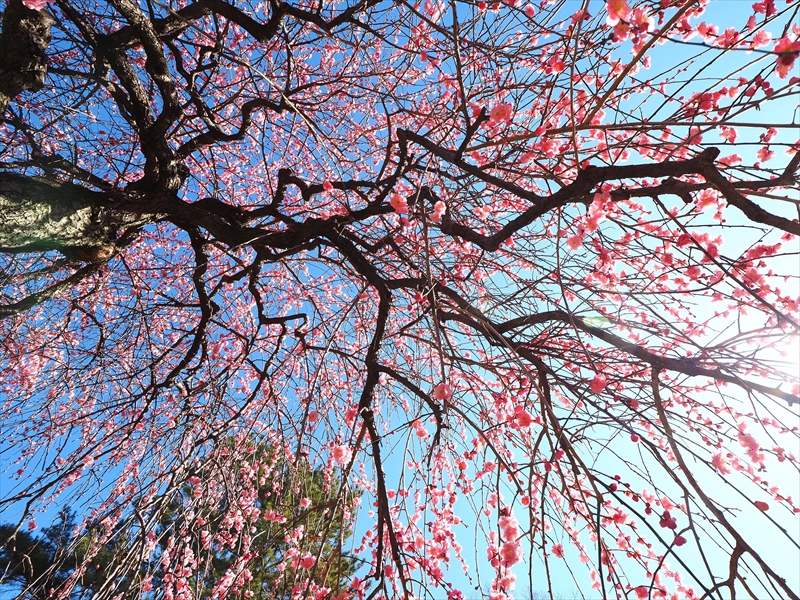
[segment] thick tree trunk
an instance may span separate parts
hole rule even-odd
[[[0,115],[4,112],[11,100],[22,91],[42,89],[45,81],[47,70],[46,50],[50,40],[50,30],[53,20],[46,10],[32,10],[24,6],[20,0],[8,0],[3,16],[2,34],[0,34]]]
[[[70,183],[45,181],[41,179],[9,173],[0,173],[0,252],[13,253],[33,251],[58,250],[69,257],[94,262],[108,257],[113,250],[115,242],[121,229],[153,221],[153,215],[143,215],[124,211],[108,206],[105,196]]]

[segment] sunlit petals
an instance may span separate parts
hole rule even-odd
[[[589,385],[589,386],[592,391],[596,393],[600,393],[606,388],[607,384],[607,380],[605,374],[599,373],[594,376]]]
[[[800,52],[800,41],[795,41],[791,40],[787,37],[776,41],[774,51],[779,54],[776,60],[776,73],[781,79],[785,79],[789,75]]]
[[[625,19],[632,13],[631,9],[626,0],[606,0],[606,8],[608,15],[606,21],[608,25],[613,26]]]
[[[28,8],[32,10],[39,11],[45,8],[52,0],[23,0],[23,4]]]
[[[352,456],[352,449],[346,446],[338,445],[333,447],[331,451],[331,455],[333,459],[337,464],[342,465],[347,464],[350,460]]]
[[[730,465],[727,456],[720,451],[713,455],[711,461],[711,465],[721,474],[730,474],[731,472]]]

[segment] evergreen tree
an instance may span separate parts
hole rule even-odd
[[[169,582],[170,571],[164,569],[161,559],[171,534],[181,530],[196,514],[190,509],[193,488],[187,482],[173,497],[155,532],[157,546],[149,561],[143,562],[139,570],[134,573],[118,567],[124,557],[136,552],[137,531],[135,527],[121,525],[97,547],[97,540],[101,539],[102,525],[95,523],[88,525],[79,538],[71,538],[76,526],[76,513],[70,508],[62,508],[53,524],[43,529],[41,535],[20,531],[10,524],[0,525],[0,540],[7,542],[0,550],[0,585],[20,591],[20,597],[48,600],[51,591],[59,588],[76,568],[83,567],[84,572],[69,598],[93,598],[102,592],[127,593],[146,578],[150,579],[153,597],[160,598],[165,583]],[[291,465],[286,461],[279,461],[268,477],[260,477],[257,489],[260,517],[250,523],[253,559],[247,564],[253,578],[240,591],[240,596],[252,591],[251,598],[289,598],[293,584],[278,567],[289,548],[285,534],[302,526],[310,535],[302,555],[314,557],[315,567],[310,578],[314,584],[335,590],[344,588],[356,569],[356,560],[344,551],[344,543],[352,534],[342,517],[342,504],[338,499],[338,481],[326,481],[322,470],[312,468],[307,462]],[[191,582],[199,597],[210,597],[216,585],[235,564],[237,556],[227,548],[214,548],[209,569]],[[193,545],[200,549],[206,536],[214,538],[227,527],[230,504],[234,502],[237,485],[232,484],[230,496],[214,509],[204,513],[202,529],[191,527]],[[264,463],[272,460],[274,449],[260,445],[256,450],[256,458]],[[346,500],[351,502],[353,495],[348,493]]]
[[[26,531],[18,530],[16,526],[7,523],[0,525],[0,542],[4,542],[0,549],[0,585],[24,589],[28,597],[38,600],[48,600],[50,590],[56,588],[64,582],[75,565],[75,557],[69,557],[67,551],[72,533],[75,527],[75,513],[67,508],[63,508],[51,526],[43,528],[39,536]]]

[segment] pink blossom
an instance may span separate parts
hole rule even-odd
[[[585,223],[585,229],[590,232],[593,232],[597,230],[601,221],[605,217],[600,213],[594,212],[587,215]]]
[[[625,21],[619,21],[614,25],[612,38],[614,42],[622,42],[626,40],[630,37],[630,28],[629,24]]]
[[[606,21],[608,25],[613,26],[620,22],[620,20],[626,20],[632,11],[626,0],[606,0],[606,7],[608,15]]]
[[[513,516],[501,516],[498,520],[498,525],[501,530],[501,539],[507,542],[511,542],[515,541],[519,534],[518,523]]]
[[[721,474],[730,474],[731,472],[730,466],[727,457],[720,452],[718,452],[712,456],[711,463],[714,468]]]
[[[346,446],[341,445],[333,447],[332,452],[332,456],[334,460],[339,464],[344,464],[348,462],[351,458],[352,454],[352,449]]]
[[[780,53],[776,60],[776,73],[781,79],[785,79],[791,71],[796,59],[800,53],[800,41],[791,41],[787,38],[782,38],[776,42],[773,52]]]
[[[489,123],[492,125],[497,125],[511,121],[513,112],[513,106],[509,103],[502,103],[494,106],[489,112],[490,119]]]
[[[738,154],[734,153],[734,154],[729,155],[719,158],[717,161],[729,167],[738,165],[742,163],[742,157]]]
[[[556,556],[560,558],[564,558],[564,550],[563,545],[559,543],[552,546],[552,553]]]
[[[702,37],[705,42],[709,43],[713,43],[719,32],[719,27],[713,24],[709,24],[705,22],[701,22],[697,27],[697,33]]]
[[[755,501],[754,504],[760,511],[765,512],[769,509],[769,506],[766,502],[762,501]]]
[[[491,208],[488,206],[476,206],[473,212],[477,219],[482,220],[486,219],[491,213]]]
[[[736,28],[731,27],[726,29],[715,41],[714,44],[719,47],[733,47],[741,40],[741,36]]]
[[[597,393],[601,393],[605,388],[607,384],[606,376],[601,373],[597,373],[594,377],[590,383],[589,387],[593,392]]]
[[[697,205],[700,210],[704,210],[710,206],[717,206],[718,195],[716,191],[709,189],[705,189],[697,194]]]
[[[530,426],[533,421],[532,416],[520,406],[515,407],[515,412],[514,419],[517,426],[522,427],[526,427]]]
[[[434,398],[441,401],[445,401],[449,400],[452,396],[453,391],[451,387],[446,383],[441,383],[434,387],[433,394]]]
[[[677,523],[676,518],[671,516],[669,511],[665,511],[662,516],[660,520],[659,525],[663,528],[667,528],[673,530],[677,528]]]
[[[326,192],[330,192],[334,189],[332,183],[328,181],[325,181],[323,184],[323,188]]]
[[[575,12],[570,19],[570,20],[573,25],[583,20],[587,21],[592,17],[587,11],[582,9]]]
[[[764,30],[760,30],[753,36],[751,44],[753,48],[759,48],[768,45],[771,40],[771,33]]]
[[[344,415],[345,421],[349,426],[353,426],[352,425],[359,413],[357,408],[354,407],[347,410]]]
[[[310,554],[306,554],[301,558],[300,566],[305,569],[309,569],[313,568],[316,562],[316,558]]]
[[[531,18],[535,16],[535,9],[532,4],[528,4],[525,8],[525,13],[528,18]]]
[[[753,463],[762,463],[764,459],[764,454],[759,453],[760,445],[751,434],[746,433],[741,428],[738,436],[738,441],[746,450],[747,455]]]
[[[637,586],[634,590],[637,598],[641,600],[648,598],[649,594],[649,590],[647,586]]]
[[[28,8],[32,10],[39,11],[45,8],[48,3],[53,0],[23,0],[23,4]]]
[[[501,548],[500,555],[503,566],[509,567],[521,561],[521,551],[519,542],[513,541],[505,542]]]
[[[640,6],[635,9],[630,17],[631,25],[637,29],[641,34],[654,28],[655,22],[653,18],[648,16],[646,9]]]
[[[406,198],[399,194],[393,194],[390,199],[390,204],[395,211],[399,214],[404,214],[408,213],[408,206]]]
[[[582,247],[583,243],[582,237],[579,235],[573,235],[567,239],[567,246],[573,250],[577,250]]]
[[[446,209],[446,205],[441,201],[437,201],[434,205],[433,213],[432,211],[431,216],[431,220],[435,222],[440,222],[445,213]]]

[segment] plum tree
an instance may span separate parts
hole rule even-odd
[[[529,587],[559,596],[558,580],[569,570],[573,585],[605,598],[799,598],[791,566],[798,509],[790,491],[798,470],[798,220],[796,119],[797,2],[711,3],[705,0],[421,1],[6,0],[0,42],[0,302],[2,450],[10,465],[0,507],[18,512],[12,533],[36,529],[36,516],[54,502],[86,506],[83,522],[102,525],[85,564],[123,528],[129,540],[114,561],[118,578],[155,560],[166,577],[140,580],[124,593],[126,598],[192,598],[221,551],[231,560],[208,594],[215,598],[246,596],[259,556],[256,521],[284,518],[263,504],[257,491],[269,482],[300,481],[304,465],[322,471],[329,500],[306,507],[339,515],[358,532],[351,551],[366,565],[342,588],[326,585],[318,540],[327,539],[331,520],[284,524],[287,548],[276,568],[294,598],[461,597],[482,588],[494,600],[507,598],[524,571]],[[177,493],[187,528],[159,529]],[[80,583],[80,567],[52,590],[66,598]],[[225,527],[211,527],[203,514],[220,514]],[[96,598],[118,594],[108,585]]]

